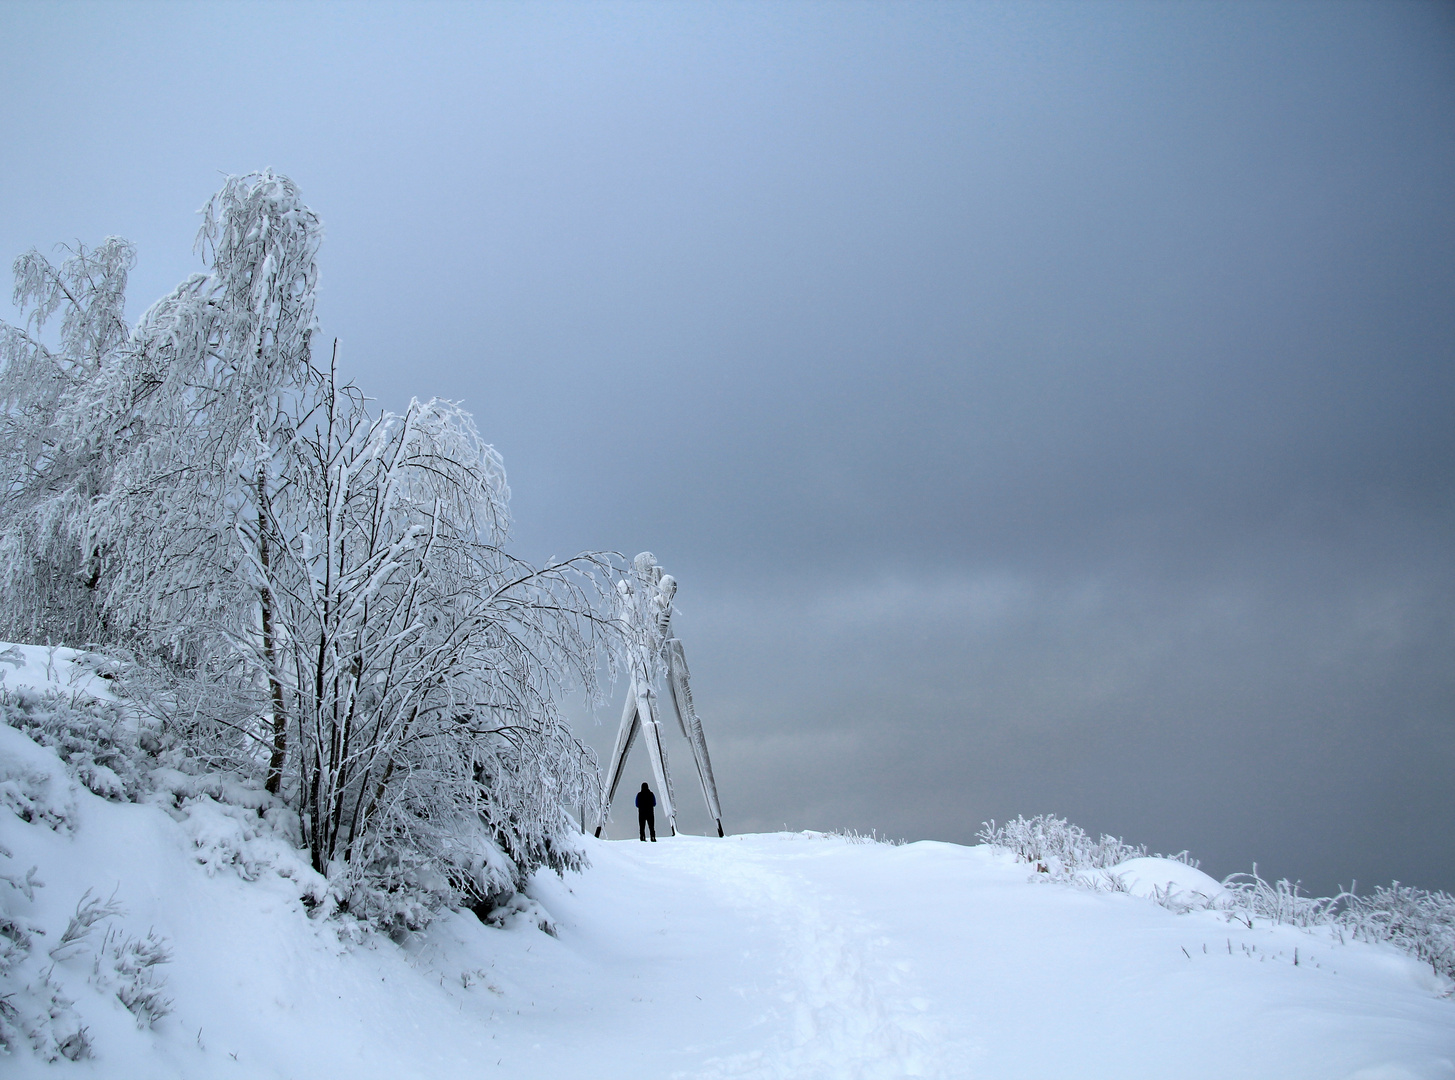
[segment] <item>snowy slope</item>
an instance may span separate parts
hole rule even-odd
[[[344,924],[311,918],[300,896],[316,886],[305,864],[241,811],[201,796],[176,806],[108,801],[75,784],[53,752],[0,725],[0,782],[55,810],[29,820],[0,809],[1,870],[37,868],[33,901],[13,889],[3,902],[41,928],[30,976],[47,972],[92,1043],[93,1059],[49,1065],[23,1053],[2,1060],[5,1076],[190,1077],[706,1077],[1257,1077],[1380,1080],[1455,1078],[1455,1004],[1427,967],[1386,946],[1343,944],[1288,927],[1246,926],[1206,910],[1178,916],[1142,897],[1048,883],[996,850],[927,842],[895,847],[806,834],[664,839],[661,843],[587,841],[593,868],[564,880],[539,876],[530,891],[555,919],[556,937],[542,932],[527,912],[495,930],[467,914],[449,915],[401,946],[384,937],[351,939]],[[174,1011],[142,1030],[121,1002],[102,931],[113,942],[157,933],[170,945],[171,962],[158,966]],[[87,888],[125,908],[52,965],[49,957]],[[1157,886],[1189,868],[1138,859],[1141,878]]]

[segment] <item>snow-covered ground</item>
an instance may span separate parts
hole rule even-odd
[[[530,893],[554,920],[554,936],[541,931],[531,905],[497,930],[466,914],[449,914],[406,942],[340,933],[341,922],[312,918],[300,897],[317,885],[306,865],[248,810],[197,792],[144,803],[105,800],[72,780],[54,753],[0,724],[0,844],[12,854],[0,867],[14,876],[36,866],[34,897],[6,888],[3,904],[44,931],[22,971],[74,1002],[56,1022],[85,1024],[94,1058],[48,1064],[23,1052],[0,1061],[5,1076],[196,1077],[663,1077],[1246,1077],[1387,1080],[1455,1078],[1455,1002],[1427,967],[1387,946],[1339,942],[1285,926],[1245,925],[1211,910],[1178,915],[1141,896],[1049,883],[1002,851],[926,842],[897,847],[808,834],[665,838],[658,844],[585,840],[592,869],[563,879],[538,875]],[[126,976],[117,956],[150,931],[165,939],[172,959],[158,966],[173,1011],[144,1029],[117,996]],[[1143,859],[1127,870],[1135,890],[1208,887],[1202,876],[1179,864]],[[88,889],[123,908],[51,960],[69,919]]]

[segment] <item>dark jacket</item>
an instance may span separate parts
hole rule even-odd
[[[649,790],[637,792],[635,804],[641,814],[647,814],[652,812],[657,803],[655,795]]]

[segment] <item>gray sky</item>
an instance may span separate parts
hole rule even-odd
[[[1455,889],[1455,11],[1449,4],[229,6],[0,6],[0,256],[119,233],[139,244],[132,316],[199,265],[190,250],[199,208],[226,173],[272,167],[293,177],[327,225],[319,315],[351,375],[387,406],[436,395],[463,400],[507,461],[523,555],[651,549],[680,581],[679,616],[731,829],[846,827],[967,842],[985,818],[1046,811],[1165,850],[1188,848],[1217,876],[1252,865],[1326,890],[1355,878]],[[684,742],[673,742],[686,826],[705,828]],[[589,734],[604,753],[615,731],[615,705]]]

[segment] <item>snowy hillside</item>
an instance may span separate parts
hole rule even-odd
[[[13,1021],[46,1034],[53,1065],[22,1049],[4,1061],[5,1075],[137,1077],[797,1077],[1249,1077],[1420,1080],[1455,1077],[1455,1001],[1429,967],[1391,948],[1199,910],[1177,914],[1134,892],[1218,890],[1219,885],[1184,864],[1142,858],[1125,867],[1129,894],[1054,883],[1004,851],[925,842],[896,847],[810,833],[608,842],[583,839],[592,868],[563,878],[544,873],[488,927],[470,912],[448,914],[399,943],[315,905],[323,883],[286,840],[281,818],[247,790],[225,790],[179,774],[155,777],[156,791],[138,802],[119,799],[105,766],[77,770],[15,729],[0,724],[0,875],[0,899],[12,927],[33,928],[1,991]],[[11,692],[27,683],[106,694],[95,664],[79,653],[26,649],[1,667]],[[80,1032],[91,1056],[72,1062]]]

